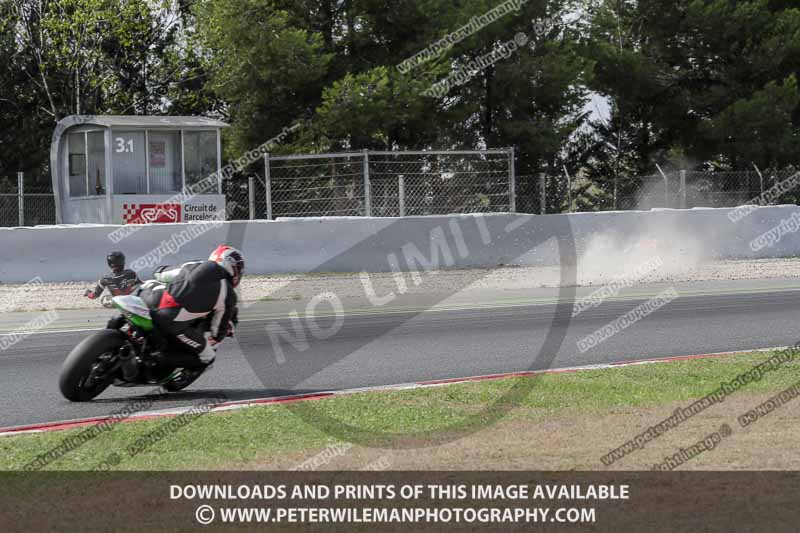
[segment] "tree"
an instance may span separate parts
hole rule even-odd
[[[568,29],[559,19],[568,3],[552,0],[546,9],[532,3],[490,25],[416,68],[402,70],[398,65],[446,35],[497,6],[499,2],[479,1],[457,6],[445,0],[383,2],[378,0],[312,1],[249,0],[234,7],[205,0],[196,5],[200,41],[207,51],[214,88],[229,104],[236,150],[252,147],[299,118],[306,119],[306,128],[293,146],[319,150],[378,148],[386,149],[474,148],[518,145],[527,155],[524,165],[551,164],[565,142],[584,117],[578,113],[584,97],[581,76],[583,65]],[[551,16],[550,38],[538,37],[535,52],[525,47],[517,54],[480,72],[442,98],[432,98],[424,94],[435,82],[446,78],[470,61],[513,39],[517,33],[534,34],[531,18],[542,19]]]
[[[791,2],[763,0],[680,0],[667,3],[655,0],[602,0],[588,3],[591,21],[587,28],[586,55],[594,64],[591,88],[612,100],[614,112],[608,134],[631,142],[622,146],[622,151],[635,153],[633,159],[651,170],[653,164],[665,162],[671,150],[680,149],[698,166],[710,161],[722,161],[732,168],[749,167],[753,161],[763,167],[784,165],[796,159],[796,131],[798,124],[798,91],[794,77],[800,68],[800,12]]]
[[[197,44],[203,47],[212,90],[226,102],[226,115],[234,122],[228,149],[239,153],[249,150],[277,134],[281,129],[307,117],[320,101],[322,83],[327,75],[332,54],[326,50],[323,35],[308,28],[298,27],[296,17],[272,0],[245,0],[235,3],[204,0],[197,3],[194,8],[197,19]]]
[[[0,44],[4,52],[0,68],[4,69],[1,114],[4,110],[15,115],[18,127],[13,128],[14,136],[0,147],[3,164],[16,170],[39,169],[43,171],[48,167],[49,144],[55,123],[68,114],[158,114],[173,109],[172,103],[186,93],[177,81],[191,76],[179,50],[182,44],[182,29],[177,3],[167,0],[12,0],[0,5]]]

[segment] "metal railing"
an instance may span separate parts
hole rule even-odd
[[[265,153],[263,172],[228,184],[225,191],[228,202],[249,206],[247,218],[260,218],[332,216],[364,216],[387,217],[439,214],[516,211],[516,205],[513,149],[476,151],[369,151],[304,155],[275,156]]]

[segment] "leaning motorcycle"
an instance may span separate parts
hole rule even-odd
[[[62,367],[59,382],[60,390],[64,397],[73,402],[90,401],[112,385],[120,387],[160,386],[167,391],[179,391],[193,383],[212,365],[201,363],[195,356],[186,356],[185,367],[177,367],[174,362],[166,363],[163,353],[166,343],[154,326],[148,307],[140,297],[132,295],[112,297],[114,305],[126,320],[120,329],[105,329],[95,333],[78,344],[69,354]],[[207,322],[206,318],[198,321]]]

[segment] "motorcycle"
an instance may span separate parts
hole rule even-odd
[[[95,333],[78,344],[70,353],[63,364],[59,380],[59,386],[63,396],[74,403],[92,400],[111,385],[119,387],[160,386],[165,390],[172,392],[182,390],[198,379],[212,365],[203,363],[195,356],[187,355],[182,367],[176,365],[174,357],[170,357],[170,362],[165,361],[164,354],[166,342],[154,326],[148,307],[140,297],[132,295],[112,297],[113,303],[124,318],[124,324],[118,329],[105,329]],[[208,318],[201,318],[196,325],[207,325]]]

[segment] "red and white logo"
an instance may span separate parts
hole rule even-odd
[[[168,223],[176,223],[181,221],[181,216],[182,208],[181,204],[123,204],[122,215],[123,222],[127,224]]]

